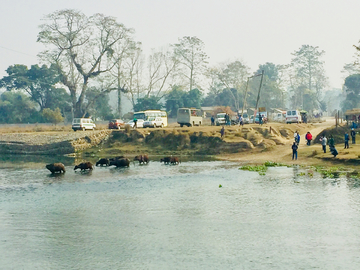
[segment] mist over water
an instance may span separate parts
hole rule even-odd
[[[186,161],[177,166],[167,166],[155,161],[143,166],[131,164],[130,168],[121,169],[98,167],[91,173],[74,172],[69,160],[66,175],[51,176],[42,163],[27,163],[20,160],[9,160],[0,166],[0,269],[312,269],[358,269],[360,265],[360,192],[358,181],[345,178],[329,179],[316,175],[312,178],[299,177],[296,168],[270,168],[264,177],[252,172],[238,170],[239,164],[222,161]]]

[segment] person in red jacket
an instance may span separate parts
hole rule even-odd
[[[312,138],[312,134],[309,132],[308,131],[305,137],[305,138],[307,141],[307,145],[310,145],[311,143]]]

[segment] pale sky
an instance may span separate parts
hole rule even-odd
[[[135,29],[135,38],[143,44],[144,52],[147,56],[151,48],[157,48],[176,43],[182,36],[196,36],[205,43],[205,51],[208,55],[210,64],[215,65],[223,62],[240,60],[250,67],[252,72],[256,71],[259,65],[268,62],[276,64],[289,64],[292,58],[291,54],[303,45],[317,46],[326,52],[324,59],[326,73],[329,78],[331,88],[342,88],[344,76],[341,72],[345,63],[352,63],[355,50],[353,46],[360,40],[360,33],[357,29],[360,19],[360,0],[237,0],[105,0],[1,0],[2,7],[0,14],[0,77],[6,76],[6,67],[16,64],[30,65],[39,63],[36,55],[44,48],[42,44],[36,42],[40,24],[44,15],[63,9],[76,9],[88,16],[99,13],[115,17],[127,27]]]

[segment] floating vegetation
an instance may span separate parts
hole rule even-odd
[[[245,170],[258,172],[265,173],[267,171],[267,167],[264,165],[245,165],[240,168],[241,170]]]
[[[221,186],[223,185],[219,184],[219,188],[223,187]]]
[[[298,176],[305,176],[307,174],[305,172],[301,172],[296,175]]]
[[[285,166],[289,167],[288,165],[281,163],[274,162],[270,161],[266,161],[264,164],[265,165],[246,165],[239,168],[239,169],[243,170],[254,171],[259,173],[259,175],[265,175],[266,172],[268,167],[276,167]]]
[[[321,174],[322,174],[323,177],[328,178],[332,178],[337,177],[341,175],[346,175],[347,172],[346,172],[344,167],[335,167],[337,166],[329,167],[315,166],[314,169]]]
[[[270,161],[267,161],[263,164],[267,167],[273,167],[284,166],[288,166],[288,165],[281,163],[274,162]]]

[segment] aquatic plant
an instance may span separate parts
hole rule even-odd
[[[265,173],[267,170],[267,166],[263,165],[246,165],[241,167],[238,169],[244,170],[253,171],[261,173]]]
[[[223,185],[219,184],[219,188],[223,187],[221,186]]]
[[[286,164],[274,162],[272,161],[267,161],[263,164],[267,167],[274,167],[283,166],[287,166]]]

